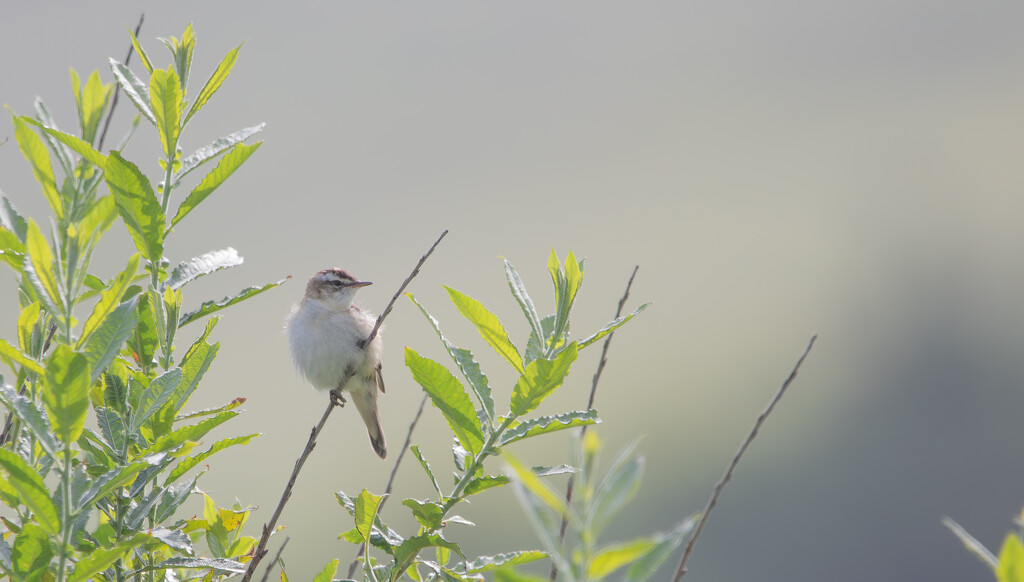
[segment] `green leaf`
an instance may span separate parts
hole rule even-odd
[[[119,305],[107,316],[96,330],[91,333],[83,351],[92,371],[92,380],[96,379],[110,364],[134,331],[137,323],[137,308],[139,297],[135,296]]]
[[[632,541],[614,545],[601,549],[592,559],[588,568],[588,579],[595,580],[605,577],[620,568],[632,563],[650,552],[656,545],[653,539],[638,539]]]
[[[337,568],[339,563],[339,559],[335,559],[326,565],[324,569],[314,577],[314,582],[332,582],[334,576],[337,572]]]
[[[999,582],[1024,582],[1024,544],[1016,533],[1009,533],[1006,538],[999,555],[999,564],[996,570],[996,577]]]
[[[290,277],[284,279],[258,287],[249,287],[241,291],[233,297],[226,297],[219,301],[207,301],[203,303],[199,309],[183,314],[179,321],[179,328],[205,316],[216,312],[250,298],[263,292],[279,286],[288,280]]]
[[[151,75],[149,89],[151,104],[164,153],[167,159],[173,159],[177,145],[181,127],[182,84],[180,78],[172,66],[167,69],[154,69]]]
[[[503,434],[498,444],[501,446],[538,435],[582,426],[595,424],[600,422],[595,409],[584,411],[574,411],[552,416],[544,416],[529,420],[515,426]]]
[[[449,426],[464,448],[475,455],[482,450],[484,439],[474,407],[460,382],[445,368],[432,360],[423,358],[411,348],[405,347],[405,361],[415,379],[430,397],[433,405],[441,411]]]
[[[24,263],[24,256],[26,252],[25,246],[18,238],[16,234],[4,228],[0,228],[0,261],[6,262],[16,271],[22,271]]]
[[[143,453],[147,456],[169,451],[187,442],[195,442],[217,426],[238,415],[238,412],[226,411],[193,425],[185,426],[159,438]]]
[[[508,361],[518,373],[523,374],[523,363],[520,355],[508,336],[499,319],[489,311],[478,301],[452,288],[445,286],[451,300],[461,314],[473,324],[486,342],[494,348],[496,352]]]
[[[378,508],[385,496],[377,496],[364,489],[355,500],[355,513],[354,515],[356,528],[364,541],[369,541],[371,532]]]
[[[415,559],[419,552],[428,547],[435,547],[446,548],[454,552],[465,559],[460,547],[456,544],[445,539],[440,534],[422,534],[407,539],[394,550],[395,566],[396,570],[394,574],[399,575],[403,573],[413,564]]]
[[[41,342],[40,334],[37,326],[39,322],[41,309],[38,301],[34,301],[23,309],[19,315],[18,322],[18,331],[19,345],[22,350],[32,352],[32,347],[33,343]],[[41,349],[41,345],[36,347]],[[37,339],[33,340],[34,335]]]
[[[436,530],[442,526],[442,520],[444,516],[444,509],[440,504],[428,501],[421,501],[411,498],[402,500],[402,504],[410,508],[415,518],[421,525],[429,530]]]
[[[410,448],[424,470],[431,482],[437,495],[439,500],[442,500],[444,497],[442,492],[428,462],[426,461],[421,452],[418,445],[412,445]]]
[[[76,563],[74,571],[67,577],[68,582],[81,582],[89,579],[94,575],[107,569],[133,549],[143,545],[152,539],[148,534],[139,533],[126,540],[110,548],[97,548],[88,552]]]
[[[152,296],[148,293],[141,293],[139,299],[137,314],[138,318],[135,330],[128,343],[138,363],[147,368],[152,365],[159,340],[157,328],[157,309],[162,310],[162,305],[155,305]]]
[[[47,362],[45,377],[46,384],[42,394],[48,417],[53,427],[55,436],[66,445],[76,441],[82,433],[89,405],[89,388],[91,379],[88,359],[82,354],[73,352],[67,345],[62,344],[57,346]]]
[[[176,368],[167,371],[151,381],[149,385],[142,394],[140,399],[136,406],[136,412],[131,418],[130,431],[133,433],[139,429],[147,419],[161,408],[178,388],[182,379],[182,371]]]
[[[945,516],[941,522],[955,534],[969,551],[994,570],[998,567],[998,560],[988,549],[962,527],[952,519]]]
[[[177,422],[192,418],[196,418],[204,416],[214,416],[223,412],[237,408],[246,402],[246,398],[239,397],[234,399],[229,403],[223,406],[199,410],[179,415],[175,420]]]
[[[536,550],[529,551],[518,551],[498,554],[493,556],[484,556],[478,557],[466,563],[466,569],[468,573],[480,573],[487,572],[502,567],[509,567],[516,566],[547,558],[547,553]]]
[[[244,141],[250,137],[262,131],[265,127],[265,122],[255,126],[249,127],[223,137],[201,148],[181,161],[181,166],[173,178],[174,188],[177,188],[180,182],[187,174],[236,144]]]
[[[502,486],[510,482],[510,479],[505,475],[493,476],[485,475],[485,476],[474,478],[467,486],[464,490],[464,496],[468,496],[476,494],[491,488]]]
[[[651,305],[653,303],[644,303],[631,313],[623,317],[617,318],[609,323],[599,331],[584,340],[580,341],[579,348],[581,349],[601,339],[607,335],[613,332]]]
[[[528,294],[524,285],[518,273],[514,267],[507,259],[503,259],[505,267],[507,280],[513,295],[519,304],[531,328],[533,334],[543,339],[540,318],[532,301]]]
[[[599,534],[610,521],[614,515],[632,499],[639,488],[644,468],[644,458],[632,456],[635,448],[635,443],[625,449],[612,465],[600,485],[596,488],[593,502],[586,525],[587,530]]]
[[[98,128],[112,94],[113,85],[104,85],[100,79],[99,72],[93,71],[86,83],[84,90],[74,86],[80,126],[83,140],[90,144],[94,142]],[[77,85],[77,78],[72,68],[73,84]]]
[[[29,429],[45,452],[56,459],[58,444],[51,432],[52,428],[39,407],[28,398],[20,394],[11,386],[0,383],[0,401],[23,425]]]
[[[624,582],[645,582],[651,579],[666,560],[673,556],[685,540],[693,528],[696,520],[692,518],[684,521],[673,531],[657,535],[652,538],[656,544],[646,554],[635,560],[625,575]]]
[[[157,565],[154,569],[161,570],[172,568],[180,568],[203,569],[218,570],[237,573],[244,573],[246,570],[246,566],[238,561],[221,558],[174,557],[164,561]]]
[[[168,228],[169,231],[223,183],[259,148],[262,142],[251,145],[239,143],[232,148],[189,194],[181,204],[178,209]]]
[[[45,371],[43,367],[38,363],[27,356],[4,340],[0,339],[0,358],[9,363],[13,370],[13,364],[17,364],[40,377],[44,375]]]
[[[165,522],[171,518],[179,507],[187,500],[195,489],[195,484],[198,477],[196,475],[189,483],[177,486],[167,486],[167,493],[156,508],[155,519],[157,523],[161,523]]]
[[[541,359],[535,360],[528,365],[514,388],[511,400],[511,412],[513,416],[521,416],[533,410],[552,392],[562,384],[577,356],[577,344],[573,341],[552,360]]]
[[[97,423],[104,438],[111,448],[117,451],[124,451],[127,440],[126,427],[123,419],[118,411],[110,407],[98,407],[96,410]]]
[[[12,114],[12,120],[15,127],[15,138],[21,151],[32,167],[34,177],[41,187],[44,195],[52,211],[59,221],[63,220],[65,215],[62,201],[56,183],[49,155],[45,145],[40,137],[30,129],[24,119]]]
[[[243,259],[234,248],[228,247],[227,249],[212,251],[179,264],[172,272],[165,284],[172,289],[177,289],[198,278],[216,271],[240,265],[243,263]]]
[[[27,241],[28,222],[17,210],[6,196],[0,196],[0,224],[7,230],[14,233],[23,244]]]
[[[75,174],[74,164],[72,158],[71,151],[61,143],[54,141],[50,135],[44,133],[43,137],[58,160],[66,177],[73,177]],[[50,111],[41,98],[37,96],[34,101],[33,105],[36,112],[36,118],[42,127],[52,128],[56,130],[57,126]]]
[[[149,89],[142,81],[138,79],[132,71],[111,57],[109,61],[111,69],[121,88],[143,116],[155,125],[157,124],[155,115],[150,105]]]
[[[0,449],[0,468],[7,478],[7,482],[16,490],[22,501],[35,515],[36,522],[52,535],[57,536],[61,530],[59,514],[41,477],[29,467],[27,463],[16,454],[6,449]]]
[[[188,112],[183,125],[188,123],[192,116],[196,113],[204,106],[220,87],[229,75],[237,59],[237,55],[242,45],[240,45],[227,53],[206,83]]]
[[[155,266],[162,260],[165,216],[148,180],[134,164],[122,158],[119,152],[112,151],[108,159],[105,177],[123,220],[131,235],[139,252]]]
[[[32,269],[43,289],[45,296],[52,305],[57,306],[65,305],[54,274],[55,269],[53,252],[36,223],[29,219],[26,246]]]
[[[54,554],[46,533],[43,529],[36,525],[30,523],[24,525],[14,541],[11,557],[12,569],[18,575],[16,579],[28,582],[38,582],[44,580]]]
[[[168,403],[161,412],[159,416],[166,421],[172,420],[185,405],[219,352],[220,343],[208,344],[207,340],[218,320],[215,316],[209,320],[203,334],[192,344],[183,358],[179,367],[182,373],[182,380],[177,389],[171,396]]]
[[[248,444],[254,438],[262,433],[254,433],[248,435],[232,437],[218,441],[207,450],[197,455],[181,460],[168,475],[164,483],[166,485],[172,483],[200,463],[201,463],[211,456],[231,446]]]
[[[131,257],[125,270],[112,280],[109,286],[100,294],[100,298],[83,327],[77,346],[80,349],[85,345],[91,334],[97,330],[116,309],[120,305],[122,297],[138,271],[140,260],[140,255],[136,254]]]
[[[57,141],[76,153],[83,158],[101,169],[105,169],[107,157],[98,151],[89,143],[74,135],[68,134],[51,127],[48,127],[38,121],[27,117],[21,118],[27,123],[34,125],[42,130],[46,136]]]
[[[135,51],[139,56],[142,63],[147,72],[152,73],[153,69],[153,66],[147,54],[136,37],[135,33],[131,29],[126,26],[127,29],[131,37],[133,47]]]
[[[516,483],[521,485],[534,496],[545,504],[549,508],[563,516],[570,516],[570,510],[565,501],[564,497],[542,481],[540,477],[510,454],[506,452],[502,456],[513,471]]]
[[[407,297],[416,305],[432,325],[449,354],[469,383],[471,388],[476,395],[488,419],[493,421],[494,415],[494,404],[487,378],[481,370],[479,364],[475,361],[472,353],[468,350],[457,347],[447,340],[440,330],[438,321],[429,314],[423,306],[419,304],[411,293],[406,293]]]

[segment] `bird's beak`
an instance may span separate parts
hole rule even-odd
[[[367,281],[359,281],[352,284],[350,285],[353,287],[362,287],[371,285],[374,283]]]

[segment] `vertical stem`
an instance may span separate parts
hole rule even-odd
[[[61,528],[62,532],[59,564],[56,578],[57,582],[63,582],[67,563],[67,548],[69,541],[71,529],[70,504],[71,491],[70,476],[71,450],[67,443],[65,444],[64,453],[64,460],[62,470],[61,493],[62,497],[61,518]]]

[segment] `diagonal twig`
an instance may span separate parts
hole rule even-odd
[[[266,548],[269,539],[286,504],[290,497],[299,472],[314,448],[318,436],[335,406],[340,406],[333,395],[336,392],[340,392],[355,374],[355,369],[350,367],[342,378],[331,397],[320,421],[312,430],[306,445],[296,462],[293,470],[271,519],[263,527],[262,536],[244,575],[241,582],[250,582],[258,564],[268,552]],[[449,231],[445,230],[418,262],[411,273],[405,280],[392,298],[387,307],[378,317],[376,323],[369,336],[360,345],[368,345],[376,336],[384,320],[391,310],[398,297],[418,273],[420,268]]]
[[[97,146],[97,151],[103,152],[103,146],[112,117],[114,111],[117,105],[120,92],[120,86],[115,84],[115,91],[112,100],[110,109],[109,109],[101,132]],[[139,36],[144,19],[144,12],[142,12],[134,32],[136,39]],[[124,63],[127,67],[134,50],[134,44],[130,44]]]
[[[383,507],[383,506],[390,497],[397,471],[411,442],[412,435],[419,420],[423,412],[428,397],[426,393],[422,398],[417,412],[409,427],[405,441],[390,475],[385,489],[384,496],[378,507],[378,513]],[[353,578],[355,570],[358,566],[359,560],[365,553],[366,545],[361,545],[355,557],[349,567],[348,574],[349,579]]]
[[[592,409],[599,380],[606,364],[608,351],[614,332],[611,332],[607,337],[603,344],[601,357],[597,369],[593,378],[592,385],[588,401],[587,410]],[[639,265],[635,266],[629,279],[624,293],[618,304],[614,319],[621,317],[623,308],[627,300],[636,274],[639,269]],[[566,506],[572,501],[574,486],[574,475],[570,473],[566,493]],[[563,516],[560,528],[559,541],[564,541],[567,529],[568,521],[567,516]],[[553,563],[549,573],[549,582],[555,582],[558,571]],[[585,434],[589,425],[584,425],[581,429],[581,439]]]
[[[274,558],[267,567],[262,578],[261,577],[261,582],[267,582],[268,579],[271,572],[274,567],[279,561],[284,550],[290,540],[290,537],[286,537],[284,541],[279,548]]]
[[[817,339],[817,335],[813,335],[805,350],[796,363],[790,374],[766,407],[758,417],[752,430],[747,436],[734,456],[722,477],[715,486],[704,508],[701,513],[701,517],[688,542],[675,574],[674,581],[678,582],[686,572],[686,565],[697,539],[700,535],[711,511],[715,507],[722,492],[731,479],[740,460],[758,433],[761,427],[789,386],[795,379],[803,363]]]

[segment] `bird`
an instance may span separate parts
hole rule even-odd
[[[375,319],[370,313],[352,304],[357,291],[372,282],[359,280],[342,268],[329,268],[317,272],[308,281],[304,296],[292,309],[286,320],[286,328],[292,360],[299,374],[316,389],[332,391],[332,399],[337,397],[342,405],[346,402],[341,393],[343,389],[348,393],[366,426],[372,450],[382,459],[386,458],[386,443],[377,404],[377,391],[385,392],[381,363],[383,348],[380,332],[366,346],[366,340],[374,327]],[[345,386],[338,386],[350,371],[354,372]]]

